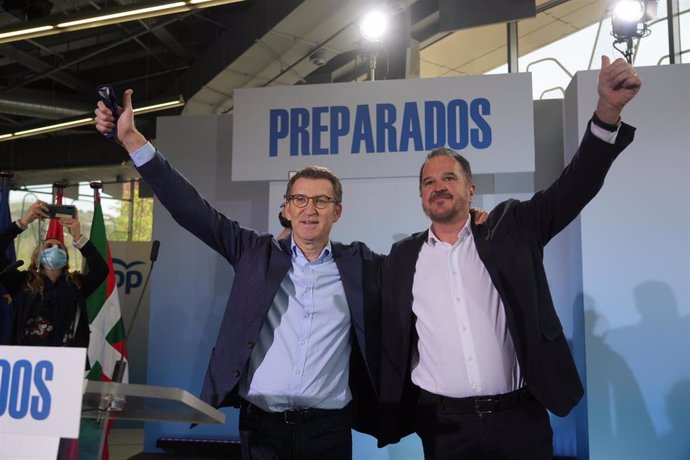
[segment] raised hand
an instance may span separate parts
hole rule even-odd
[[[606,56],[602,56],[601,69],[599,74],[597,87],[599,98],[596,109],[596,114],[602,121],[612,124],[616,124],[624,107],[639,91],[641,87],[641,81],[634,69],[624,58],[618,58],[613,62]]]
[[[78,219],[78,212],[77,210],[74,218],[69,217],[67,218],[62,218],[58,220],[62,225],[68,229],[74,241],[81,239],[80,223]]]
[[[132,104],[132,98],[133,90],[129,89],[123,93],[122,102],[122,106],[118,107],[119,117],[117,121],[117,136],[114,140],[121,145],[130,153],[135,151],[147,142],[143,135],[136,129]],[[99,100],[95,112],[95,125],[97,130],[103,134],[111,132],[115,126],[115,118],[113,113],[106,106],[103,102]]]
[[[43,219],[48,217],[48,211],[47,204],[41,200],[37,200],[31,205],[25,213],[18,221],[21,226],[25,228],[32,222],[37,219]]]

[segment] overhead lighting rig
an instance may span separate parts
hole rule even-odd
[[[612,34],[615,39],[613,45],[618,51],[622,53],[628,62],[632,64],[633,51],[634,47],[634,40],[647,36],[651,33],[646,23],[655,17],[657,13],[658,0],[617,0],[612,7]],[[620,48],[619,45],[625,45],[624,49]]]
[[[16,25],[0,28],[0,44],[96,27],[178,13],[228,4],[242,2],[247,0],[192,0],[172,1],[150,0],[112,8],[84,13],[69,15],[54,15],[23,23],[19,26]]]
[[[0,142],[8,141],[28,137],[80,127],[94,124],[94,117],[84,117],[77,119],[25,130],[18,131],[12,133],[0,134]],[[173,100],[133,109],[134,114],[142,114],[171,109],[183,106],[185,102],[181,95],[177,100]]]

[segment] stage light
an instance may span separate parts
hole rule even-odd
[[[645,2],[642,0],[623,0],[617,2],[614,6],[612,16],[620,21],[631,23],[629,22],[637,23],[643,18],[645,11]]]
[[[372,42],[377,42],[382,40],[386,33],[388,26],[388,15],[382,10],[376,9],[368,12],[363,18],[360,24],[360,31],[363,38]]]
[[[362,18],[360,22],[360,33],[364,41],[362,48],[368,56],[369,66],[369,80],[374,81],[376,77],[377,55],[382,47],[382,41],[385,37],[387,32],[390,12],[383,8],[374,8],[366,13]]]
[[[627,61],[632,64],[633,44],[633,40],[641,38],[650,34],[651,32],[646,23],[656,16],[658,0],[619,0],[612,6],[612,34],[615,39],[613,46],[624,55]],[[625,47],[625,49],[618,48],[622,43]]]

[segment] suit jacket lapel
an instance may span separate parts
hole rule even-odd
[[[350,313],[352,325],[363,353],[365,352],[364,319],[364,301],[362,288],[363,284],[362,275],[362,265],[361,258],[357,257],[356,250],[351,248],[346,249],[341,245],[337,243],[332,243],[333,256],[339,272],[344,289]]]
[[[428,230],[413,235],[409,241],[403,245],[400,260],[395,261],[397,266],[391,269],[396,270],[400,276],[400,281],[399,286],[393,286],[392,289],[402,289],[400,293],[400,307],[396,309],[399,313],[398,323],[400,327],[401,339],[401,345],[411,353],[413,347],[416,347],[417,341],[417,336],[414,317],[412,310],[413,297],[412,290],[417,261],[423,244],[428,238]],[[408,356],[406,361],[408,366],[410,361]]]
[[[251,322],[256,322],[255,327],[260,328],[263,323],[283,280],[291,267],[292,261],[290,245],[290,238],[286,238],[287,244],[283,239],[279,242],[273,240],[274,250],[270,251],[269,256],[271,260],[266,269],[265,288],[258,298],[258,305],[263,306],[255,310],[250,310],[255,312],[252,316]]]

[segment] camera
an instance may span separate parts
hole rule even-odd
[[[56,219],[65,218],[76,218],[76,207],[73,205],[51,205],[47,205],[48,211],[48,216],[51,218],[58,218]]]

